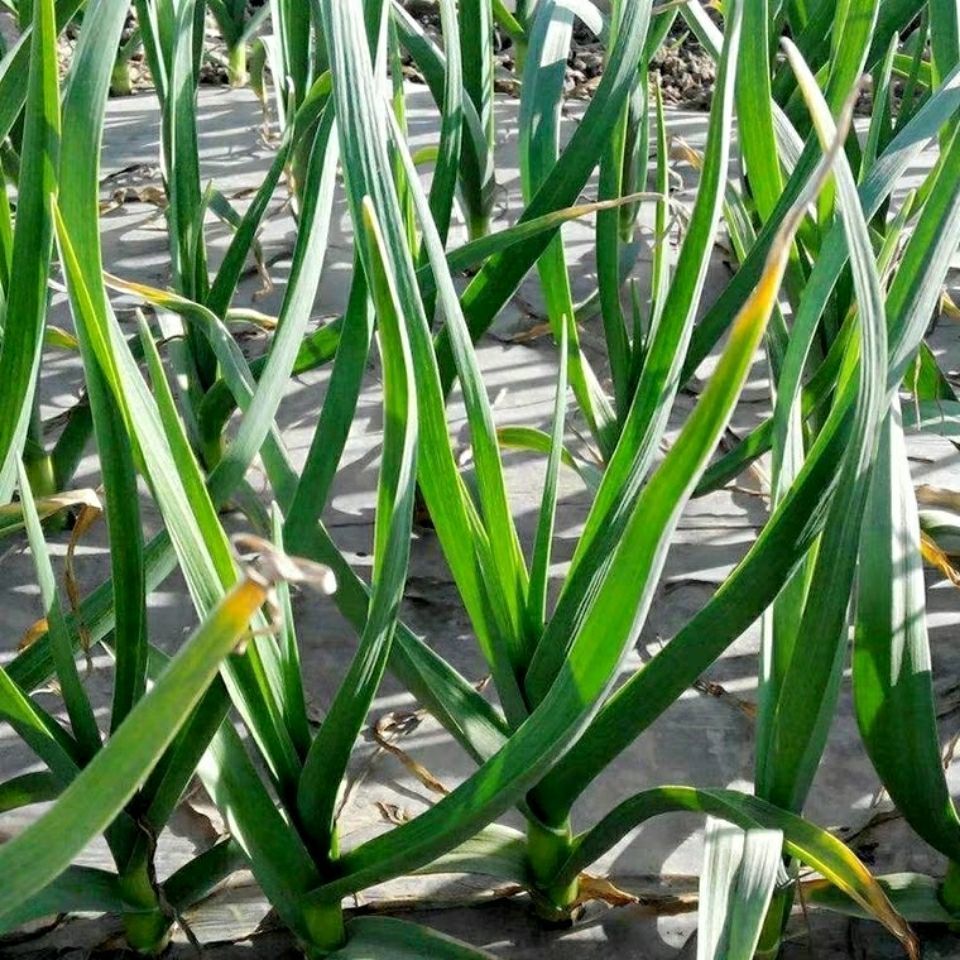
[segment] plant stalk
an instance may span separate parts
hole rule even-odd
[[[554,879],[572,850],[573,834],[568,820],[558,827],[551,827],[539,821],[531,819],[528,823],[528,857],[535,888],[531,891],[538,916],[543,920],[552,924],[569,922],[579,894],[579,884],[577,879],[565,884],[557,884]]]
[[[118,59],[113,68],[111,73],[110,84],[110,92],[111,96],[130,96],[133,92],[130,65],[129,61],[125,59]]]
[[[37,498],[53,496],[58,490],[53,458],[43,443],[43,427],[39,407],[39,400],[35,398],[23,453],[23,462],[33,495]],[[61,525],[64,519],[60,516],[56,522]]]
[[[303,920],[309,939],[302,944],[306,956],[312,960],[318,960],[341,948],[346,941],[344,917],[340,902],[313,904],[304,910]]]
[[[32,491],[35,497],[46,497],[57,493],[52,457],[45,451],[44,454],[29,458],[25,457],[25,467]]]
[[[229,49],[227,67],[230,86],[236,88],[245,86],[248,81],[247,54],[247,47],[245,41],[240,41]]]
[[[952,914],[960,916],[960,864],[950,860],[944,880],[939,892],[940,901]]]
[[[154,885],[151,880],[149,863],[145,860],[135,868],[122,874],[119,881],[125,900],[131,906],[122,916],[126,940],[130,947],[138,952],[149,955],[157,955],[166,948],[170,936],[171,918],[163,908]]]
[[[781,949],[783,934],[792,909],[794,894],[793,885],[782,889],[775,890],[768,909],[757,945],[755,960],[772,960],[777,957]]]

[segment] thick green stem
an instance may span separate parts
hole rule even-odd
[[[322,903],[311,906],[304,913],[304,925],[310,938],[301,944],[309,960],[318,960],[343,947],[346,940],[344,918],[341,904],[337,903]]]
[[[27,442],[24,449],[23,460],[26,474],[29,480],[32,493],[35,498],[52,497],[60,491],[53,457],[44,447],[42,441],[42,425],[35,409],[34,421],[29,428]],[[53,530],[62,529],[66,523],[66,514],[58,512],[47,521],[47,528]]]
[[[247,49],[245,41],[241,41],[228,50],[228,62],[227,66],[229,82],[232,88],[244,87],[248,81],[247,56]]]
[[[515,75],[522,76],[525,63],[528,51],[528,43],[515,38],[513,41],[513,52],[515,67]]]
[[[113,68],[110,81],[110,94],[113,96],[128,96],[132,94],[133,90],[129,60],[118,59]]]
[[[169,941],[171,918],[163,908],[154,885],[151,880],[148,864],[144,862],[121,876],[120,883],[124,899],[131,906],[122,916],[127,943],[134,950],[143,954],[156,955],[162,952]]]
[[[538,915],[547,922],[554,923],[569,922],[579,893],[578,879],[562,884],[555,883],[555,877],[571,852],[573,837],[569,821],[558,827],[551,827],[532,819],[528,823],[528,853],[531,875],[536,887],[531,891]]]
[[[940,889],[939,895],[941,902],[952,914],[960,916],[960,864],[951,861],[948,866],[944,881]]]
[[[25,457],[25,467],[33,495],[38,498],[51,496],[57,493],[55,474],[52,458],[47,452],[35,457]]]
[[[770,903],[758,943],[755,955],[756,960],[773,960],[780,952],[783,933],[791,912],[794,894],[792,887],[776,890]]]
[[[488,235],[490,231],[490,217],[489,213],[483,212],[469,211],[467,226],[469,240],[473,241],[479,239]]]
[[[44,444],[44,432],[39,403],[39,399],[35,395],[22,456],[24,466],[34,497],[38,498],[51,496],[58,492],[53,461]]]

